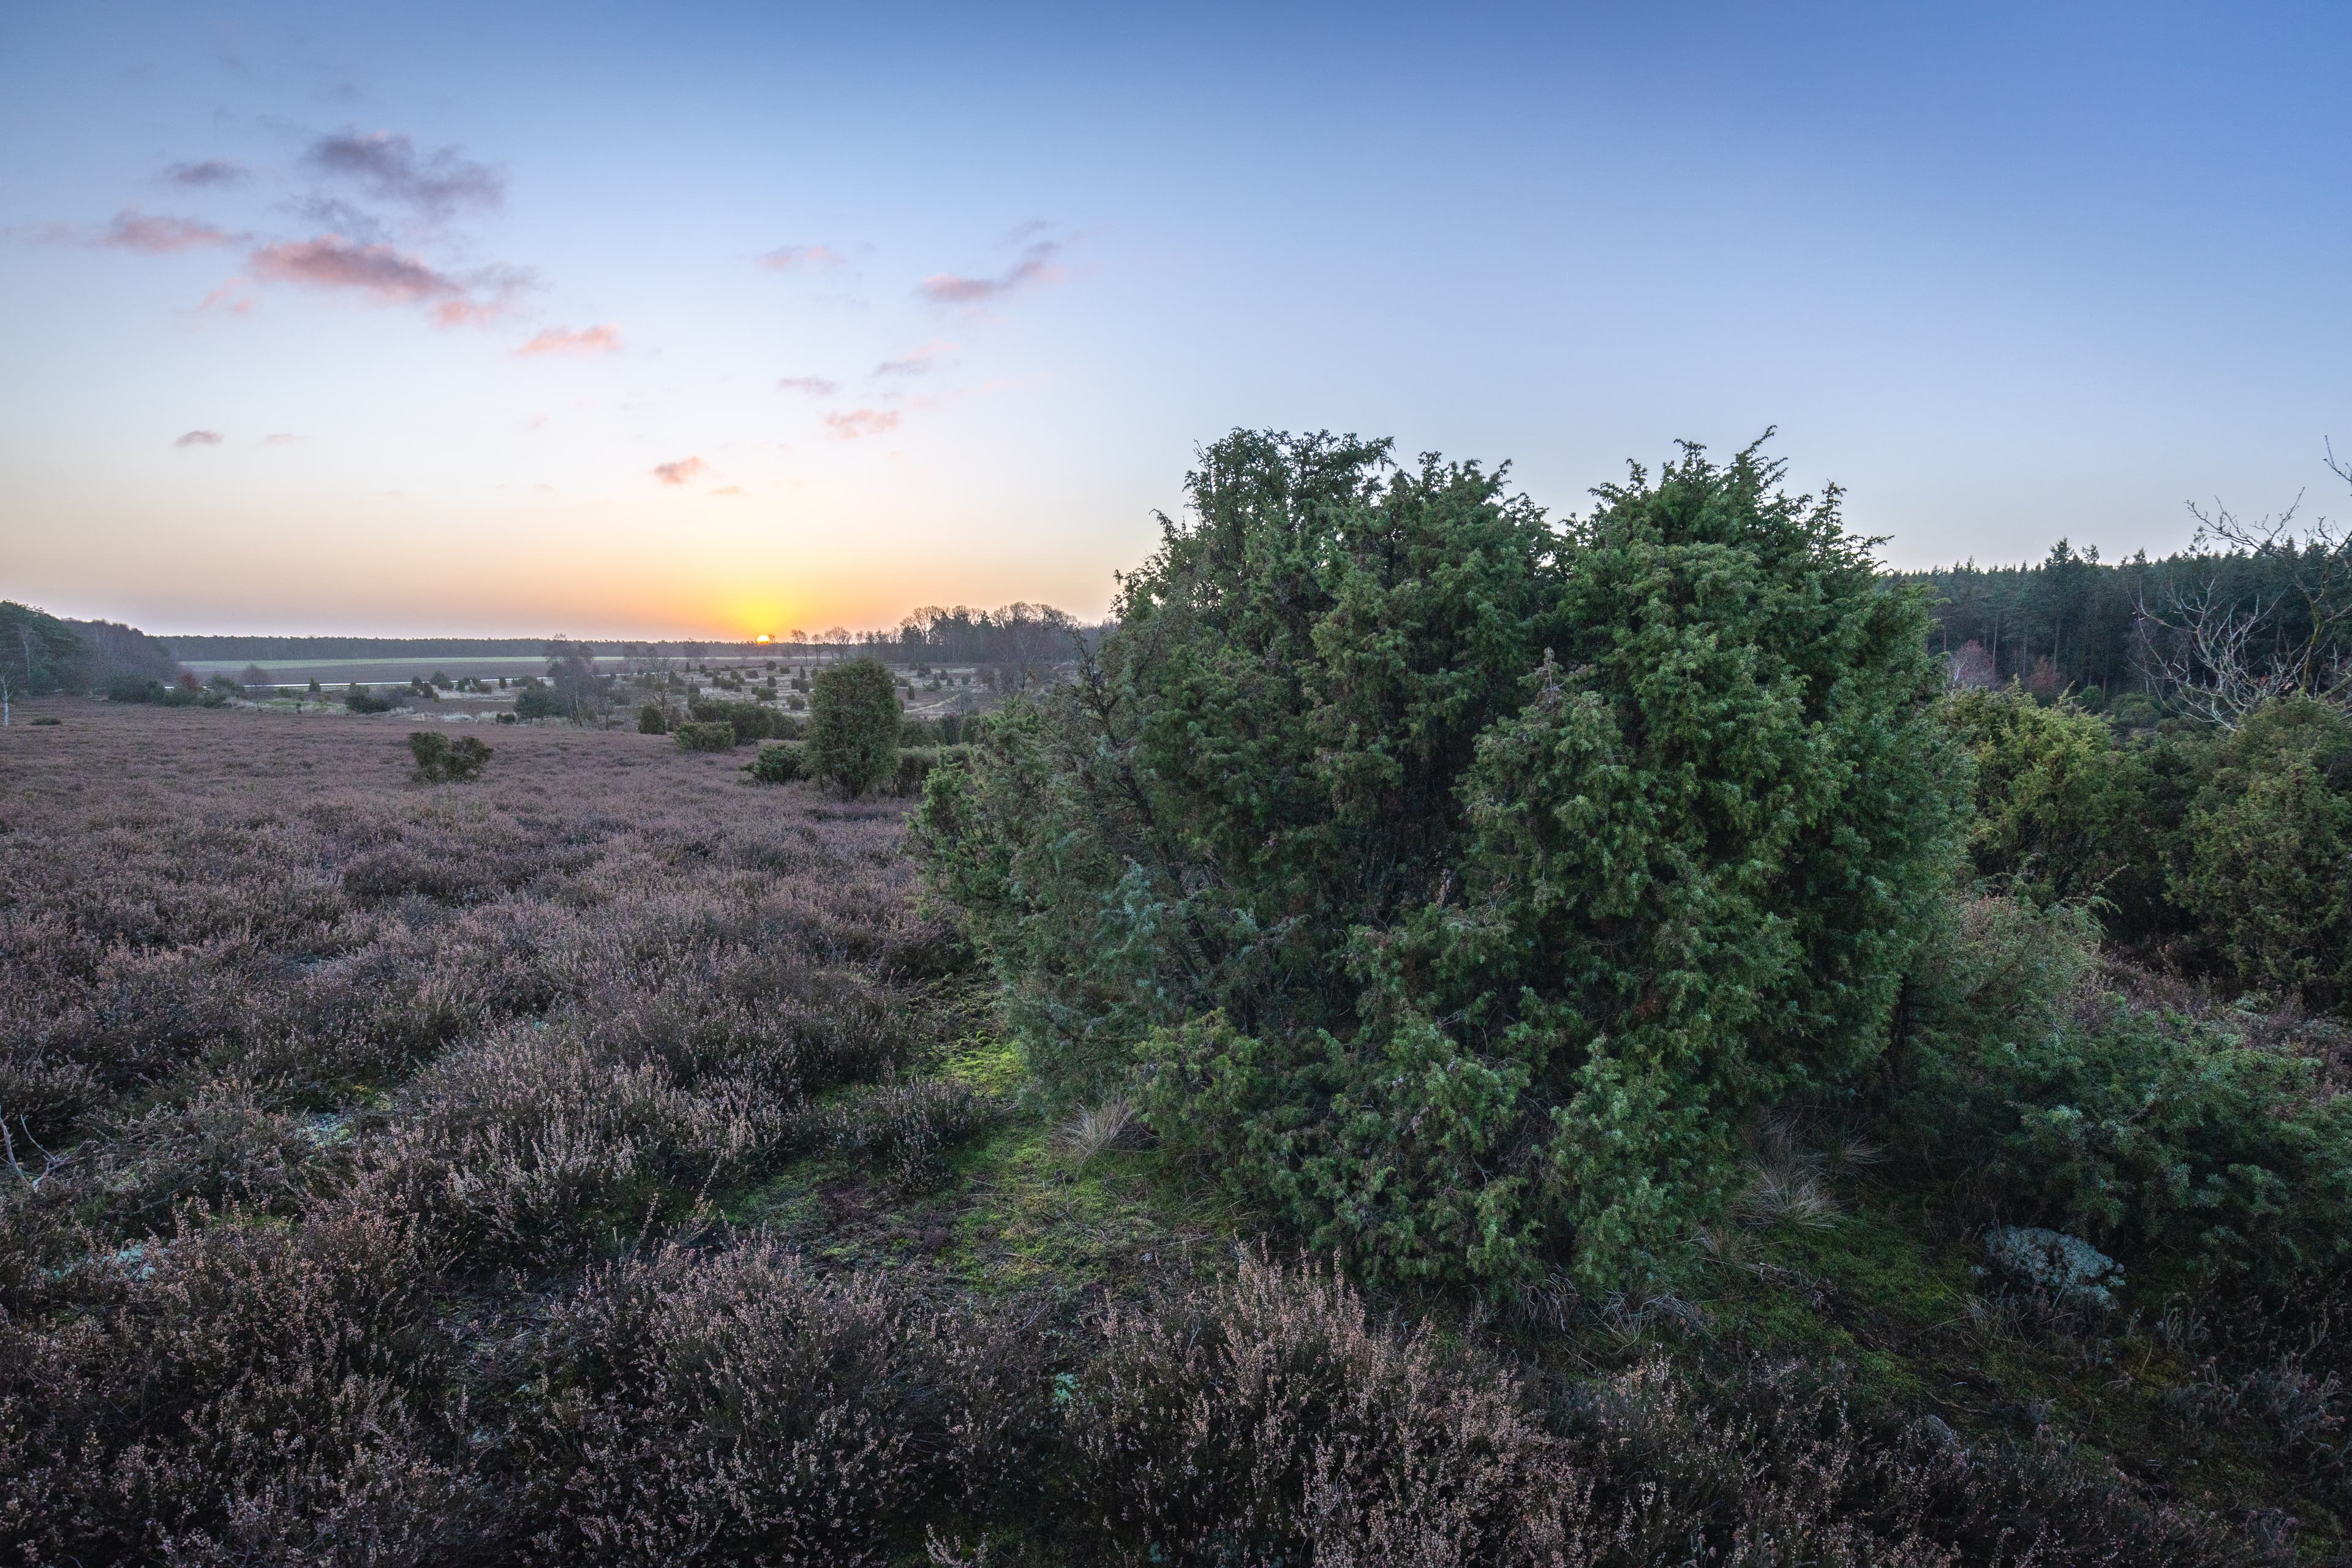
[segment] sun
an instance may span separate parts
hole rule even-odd
[[[765,633],[760,633],[756,637],[755,641],[759,644],[764,645],[772,643],[773,639],[771,634]]]

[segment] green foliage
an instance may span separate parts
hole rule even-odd
[[[776,784],[788,783],[803,776],[803,748],[798,742],[777,742],[762,744],[747,769],[757,783]]]
[[[902,750],[898,753],[890,792],[899,798],[914,798],[923,795],[929,775],[942,760],[960,757],[965,749],[958,747],[927,746]]]
[[[896,685],[884,664],[868,658],[829,666],[816,677],[812,696],[806,759],[812,775],[829,787],[853,798],[897,778],[900,712]]]
[[[465,782],[478,778],[486,768],[493,751],[478,739],[468,735],[454,740],[435,731],[412,731],[406,742],[415,761],[414,777],[419,782]]]
[[[2175,899],[2203,925],[2223,958],[2245,984],[2306,996],[2316,1006],[2334,1007],[2352,999],[2352,715],[2308,699],[2294,698],[2260,708],[2216,749],[2211,773],[2189,813],[2187,865],[2172,889]]]
[[[1958,690],[1938,707],[1942,723],[1974,761],[1974,814],[1968,842],[1979,876],[1999,879],[2038,903],[2083,899],[2101,891],[2146,858],[2137,805],[2142,784],[2133,757],[2118,749],[2108,723],[2068,702],[2044,707],[2014,684],[2004,689]]]
[[[2273,1045],[2250,1043],[2243,1029],[2128,1001],[2096,985],[2096,924],[2081,909],[1981,897],[1958,902],[1919,974],[1916,1002],[1921,1026],[1908,1062],[1911,1079],[1893,1119],[1937,1170],[1967,1179],[2004,1222],[2049,1224],[2132,1259],[2158,1259],[2240,1278],[2258,1288],[2283,1289],[2352,1262],[2352,1102],[2321,1083],[2316,1061]]]
[[[658,736],[668,732],[668,721],[662,707],[657,703],[648,702],[641,706],[638,716],[638,733]]]
[[[38,609],[10,601],[0,601],[0,675],[18,695],[56,691],[79,679],[84,653],[81,640],[68,625]]]
[[[680,751],[708,752],[730,751],[736,744],[736,734],[731,725],[717,721],[688,721],[678,725],[674,732],[676,744]]]
[[[1190,482],[1197,524],[1166,523],[1162,552],[1124,584],[1116,626],[1080,680],[1014,700],[964,763],[934,771],[918,833],[934,887],[967,910],[1036,1062],[1066,1084],[1147,1067],[1146,1116],[1167,1142],[1279,1205],[1319,1248],[1344,1247],[1379,1275],[1511,1282],[1561,1250],[1594,1282],[1641,1273],[1727,1189],[1731,1127],[1746,1108],[1845,1079],[1879,1052],[1901,973],[1947,858],[1957,802],[1927,698],[1941,680],[1915,598],[1885,586],[1827,500],[1774,494],[1780,468],[1749,452],[1719,468],[1691,448],[1652,484],[1641,471],[1563,530],[1475,464],[1391,469],[1387,443],[1237,433],[1212,448]]]
[[[738,744],[766,739],[792,740],[800,738],[801,727],[797,720],[756,701],[696,700],[688,704],[688,717],[698,722],[726,722],[734,731]]]
[[[566,710],[554,690],[536,677],[525,677],[522,680],[515,700],[514,711],[518,720],[531,721],[563,716]]]
[[[390,711],[394,705],[391,700],[374,696],[368,687],[356,683],[351,683],[342,697],[349,711],[357,714],[366,714]]]

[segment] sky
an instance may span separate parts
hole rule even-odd
[[[2352,506],[2323,458],[2352,448],[2350,5],[207,5],[16,0],[0,26],[0,597],[175,632],[713,636],[889,626],[917,605],[1048,603],[1090,617],[1153,549],[1198,448],[1234,427],[1348,431],[1494,465],[1557,514],[1685,439],[1727,453],[1770,429],[1793,488],[1845,487],[1847,519],[1896,566],[2037,559],[2061,536],[2115,556],[2187,544],[2191,498],[2260,512]]]

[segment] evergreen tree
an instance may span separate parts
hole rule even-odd
[[[1164,521],[1162,551],[1122,585],[1116,626],[1076,681],[1013,702],[964,765],[935,770],[919,831],[934,886],[968,909],[1037,1063],[1053,1077],[1081,1082],[1142,1065],[1152,1127],[1380,1274],[1508,1282],[1559,1256],[1597,1283],[1654,1268],[1668,1239],[1724,1199],[1736,1121],[1757,1105],[1845,1082],[1880,1049],[1903,968],[1949,852],[1958,775],[1927,708],[1942,681],[1917,595],[1888,587],[1826,500],[1777,494],[1781,468],[1750,449],[1720,468],[1691,447],[1653,482],[1639,468],[1587,519],[1557,528],[1498,474],[1434,458],[1396,470],[1387,443],[1235,432],[1189,479],[1196,521]]]

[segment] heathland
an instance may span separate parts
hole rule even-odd
[[[174,679],[168,658],[116,627],[102,671],[47,622],[0,744],[0,1549],[24,1563],[2243,1563],[2344,1561],[2352,1518],[2343,1320],[2352,1240],[2352,719],[2345,704],[2340,542],[2240,552],[2239,579],[2305,584],[2300,622],[2248,626],[2228,595],[2150,596],[2127,680],[2043,577],[2020,576],[2002,619],[2060,606],[2053,642],[1979,638],[1754,455],[1635,475],[1583,519],[1550,521],[1475,467],[1394,468],[1378,444],[1239,435],[1205,452],[1192,501],[1098,634],[1025,612],[985,650],[905,632],[889,665],[805,651],[552,648],[524,686],[465,675],[370,692]]]

